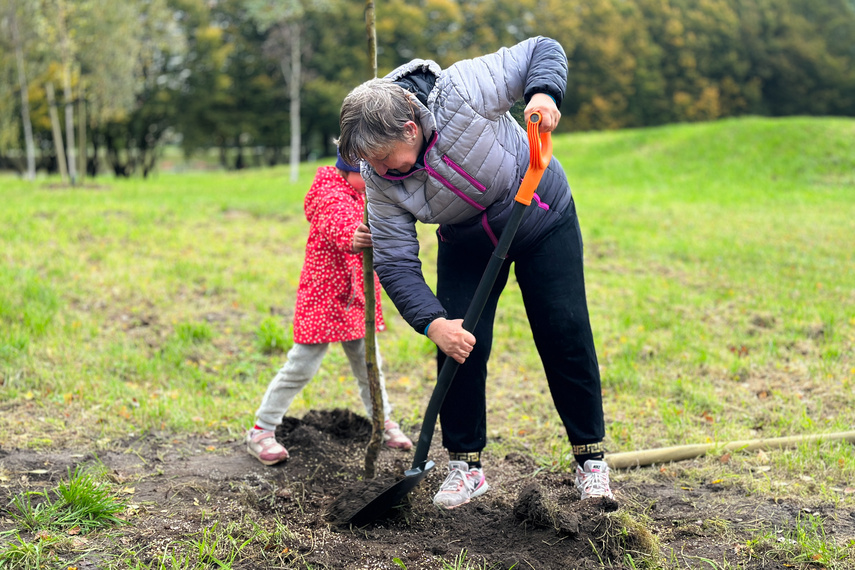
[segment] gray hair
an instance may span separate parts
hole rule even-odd
[[[350,164],[357,164],[362,159],[385,155],[396,142],[406,140],[404,126],[409,121],[415,120],[414,114],[407,92],[400,86],[385,78],[375,78],[356,87],[344,98],[340,114],[340,136],[336,142],[343,159]]]

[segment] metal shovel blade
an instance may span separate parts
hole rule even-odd
[[[435,462],[428,460],[423,468],[415,468],[405,471],[404,478],[392,484],[349,518],[348,522],[356,526],[362,526],[371,522],[397,505],[424,479],[429,471],[435,466]]]

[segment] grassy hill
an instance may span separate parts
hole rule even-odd
[[[285,168],[233,173],[160,174],[149,180],[97,179],[80,188],[61,187],[54,178],[31,183],[0,178],[0,460],[0,487],[9,500],[0,528],[0,567],[33,568],[86,556],[116,568],[195,567],[194,560],[258,560],[285,556],[300,568],[305,554],[351,541],[353,552],[362,553],[366,538],[288,522],[277,509],[292,500],[288,487],[263,498],[245,484],[240,442],[269,380],[284,360],[307,229],[301,202],[319,163],[304,164],[295,184]],[[608,449],[616,453],[664,446],[851,431],[855,422],[855,120],[829,118],[746,119],[555,137],[555,156],[568,171],[585,239],[588,298],[602,373]],[[816,441],[781,450],[713,452],[697,460],[612,473],[622,506],[589,541],[611,538],[623,545],[606,560],[623,560],[633,568],[738,567],[853,568],[852,510],[855,505],[855,454],[847,441]],[[548,470],[559,480],[572,459],[531,339],[521,299],[512,277],[500,304],[488,380],[488,457],[513,469],[506,476],[516,481]],[[404,430],[415,434],[435,381],[434,346],[407,326],[384,298],[389,331],[379,335],[390,398]],[[290,414],[344,407],[363,413],[345,356],[334,347],[317,377],[293,404]],[[51,494],[39,476],[56,477],[57,459],[129,455],[141,460],[139,504],[125,501],[135,491],[123,474],[70,472]],[[163,460],[166,446],[171,454],[223,469],[226,459],[237,473],[210,495],[208,469],[183,484],[196,500],[172,488],[175,466]],[[56,527],[54,511],[69,519],[62,491],[101,513],[84,521],[109,530],[81,533],[81,521]],[[420,231],[427,281],[433,280],[435,246],[431,227]],[[513,451],[537,464],[534,473],[518,473]],[[266,470],[262,487],[283,485],[284,471]],[[144,502],[162,485],[175,503]],[[487,568],[465,561],[466,549],[445,568]],[[155,443],[145,457],[132,443]],[[132,524],[118,527],[116,515]]]
[[[851,429],[855,422],[855,253],[855,120],[829,118],[746,119],[555,137],[555,156],[568,171],[585,237],[589,301],[602,369],[610,450],[621,451],[691,442],[720,441]],[[0,181],[0,240],[4,244],[0,275],[0,441],[2,445],[47,448],[83,443],[104,445],[118,437],[149,430],[209,432],[237,438],[250,421],[267,382],[283,360],[307,227],[301,201],[318,164],[304,164],[298,183],[291,184],[286,168],[234,173],[162,174],[148,180],[97,179],[83,188],[60,187],[53,178],[30,184],[9,177]],[[489,383],[491,445],[499,449],[535,449],[547,465],[562,461],[567,450],[530,337],[519,295],[512,282],[501,303]],[[402,322],[386,298],[389,331],[380,336],[391,398],[405,425],[417,425],[434,383],[433,346]],[[318,380],[296,401],[293,412],[344,405],[361,410],[344,355],[333,349]],[[824,493],[842,480],[855,480],[855,460],[848,445],[827,445],[791,458],[794,474],[817,460],[827,467]],[[431,228],[424,228],[424,263],[430,281],[434,251]]]

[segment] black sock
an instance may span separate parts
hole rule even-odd
[[[449,451],[449,457],[451,461],[464,461],[468,464],[469,468],[476,468],[481,469],[482,466],[480,458],[480,452],[453,452]]]
[[[579,466],[584,468],[584,463],[588,460],[598,460],[600,461],[604,459],[604,453],[600,452],[599,453],[579,455],[574,455],[574,457]]]
[[[603,441],[589,443],[572,445],[572,452],[576,461],[580,467],[584,468],[585,461],[590,460],[603,460],[605,451]]]

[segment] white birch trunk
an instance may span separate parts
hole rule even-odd
[[[301,102],[300,98],[301,84],[301,51],[300,22],[294,22],[290,24],[291,30],[291,65],[290,94],[290,123],[291,127],[290,148],[290,176],[292,183],[298,179],[299,171],[301,143],[301,127],[300,114]]]
[[[59,4],[59,18],[58,27],[60,35],[63,63],[62,67],[63,91],[65,102],[65,121],[68,170],[72,186],[76,184],[76,157],[74,135],[73,102],[71,87],[71,67],[69,41],[66,18],[65,2],[61,0]]]
[[[67,157],[69,174],[72,186],[76,184],[77,180],[76,150],[75,143],[73,109],[73,101],[71,89],[70,72],[66,71],[64,74],[65,124],[67,143]]]
[[[82,82],[80,82],[78,96],[78,134],[79,180],[82,183],[86,175],[87,166],[86,145],[86,109]]]
[[[21,110],[25,142],[27,166],[25,178],[31,181],[35,179],[35,150],[31,118],[29,110],[28,83],[26,76],[25,63],[22,44],[18,31],[16,18],[13,10],[11,21],[12,40],[15,46],[18,76],[21,100]]]
[[[55,149],[62,183],[65,184],[68,179],[68,174],[66,164],[66,157],[64,149],[61,126],[59,120],[53,83],[49,81],[46,85],[47,98],[48,103]]]

